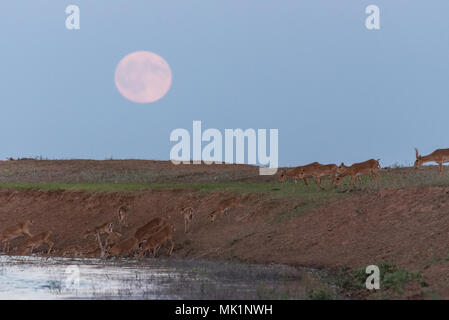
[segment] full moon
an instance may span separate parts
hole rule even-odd
[[[137,103],[147,103],[154,102],[162,98],[169,91],[172,81],[172,75],[170,67],[166,61],[161,57],[154,53],[146,51],[137,51],[127,55],[121,59],[116,68],[115,73],[115,84],[120,93],[126,98]]]

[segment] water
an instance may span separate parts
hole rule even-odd
[[[304,281],[312,270],[300,270],[285,266],[271,266],[178,259],[153,259],[131,260],[119,259],[49,258],[33,256],[0,256],[0,299],[258,299],[281,298],[303,298],[305,293]]]

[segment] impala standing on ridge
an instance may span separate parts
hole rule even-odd
[[[347,170],[350,166],[346,166],[342,161],[340,165],[340,166],[337,167],[336,175],[339,176]],[[356,177],[360,184],[362,183],[361,178],[360,174],[359,176],[358,174]]]
[[[324,177],[328,177],[330,178],[332,183],[334,183],[334,179],[335,180],[338,167],[334,164],[329,164],[327,165],[311,166],[306,168],[302,168],[298,176],[299,179],[304,179],[304,180],[308,177],[312,177],[316,180],[315,181],[320,189],[324,189],[321,185],[321,178]]]
[[[296,187],[299,177],[298,177],[301,172],[302,169],[305,169],[311,167],[316,167],[322,165],[318,162],[314,162],[303,166],[299,166],[291,169],[285,170],[281,173],[279,180],[279,182],[283,182],[287,177],[293,177],[294,179],[294,187]],[[308,183],[306,178],[305,177],[301,179],[303,179],[305,184],[308,186]]]
[[[361,183],[360,176],[363,175],[368,174],[372,177],[375,177],[377,185],[379,185],[379,181],[380,175],[378,171],[380,167],[379,162],[380,159],[375,160],[371,159],[364,162],[354,164],[348,167],[344,166],[344,172],[337,176],[334,182],[335,185],[339,185],[343,179],[347,176],[351,176],[351,187],[355,187],[355,181],[356,177]]]
[[[415,147],[416,156],[416,160],[414,164],[415,169],[417,169],[423,164],[429,162],[437,162],[439,166],[439,174],[442,175],[443,165],[445,162],[449,162],[449,149],[438,149],[431,153],[431,154],[424,156],[419,155],[418,149],[416,148]]]

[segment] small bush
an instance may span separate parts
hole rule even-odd
[[[383,262],[378,264],[380,271],[380,282],[381,288],[390,289],[397,293],[402,293],[402,287],[407,283],[415,280],[419,282],[421,286],[425,286],[428,284],[421,280],[421,275],[418,273],[409,272],[408,270],[399,268],[393,263],[389,262]]]
[[[334,300],[334,295],[330,292],[326,290],[322,289],[318,290],[317,291],[313,290],[308,295],[311,300]]]
[[[380,285],[381,289],[390,289],[396,293],[402,293],[402,289],[405,284],[411,281],[417,281],[423,288],[429,285],[421,279],[421,275],[418,273],[409,272],[408,270],[399,268],[390,262],[381,262],[383,263],[377,264],[380,270]],[[331,280],[336,286],[342,290],[363,293],[361,292],[366,292],[365,282],[368,276],[365,272],[365,268],[360,268],[352,271],[348,268],[344,269],[341,269],[335,272],[331,279]],[[379,291],[373,291],[372,294],[379,294]]]

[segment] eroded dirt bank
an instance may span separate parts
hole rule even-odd
[[[428,287],[413,286],[407,289],[407,297],[423,297],[427,294],[435,294],[441,298],[449,298],[449,226],[449,187],[422,187],[406,189],[382,189],[378,192],[353,193],[347,198],[331,201],[319,207],[302,212],[287,219],[277,219],[284,213],[303,205],[301,201],[271,198],[261,192],[243,195],[242,207],[230,210],[230,219],[219,216],[214,224],[209,221],[208,214],[222,200],[233,195],[227,192],[204,192],[188,190],[155,190],[113,193],[90,193],[82,191],[64,191],[0,190],[0,223],[1,229],[25,219],[33,219],[32,234],[52,229],[55,248],[53,255],[61,255],[70,248],[79,247],[85,254],[95,248],[95,242],[81,238],[83,231],[115,218],[116,209],[124,203],[131,207],[130,227],[122,231],[125,237],[133,234],[137,228],[156,216],[171,216],[176,227],[174,256],[187,258],[236,259],[249,262],[268,263],[282,263],[295,265],[331,268],[348,266],[354,269],[387,261],[414,272],[421,272]],[[184,233],[183,219],[178,210],[187,204],[197,208],[189,235]],[[20,246],[22,238],[12,241],[12,248]]]

